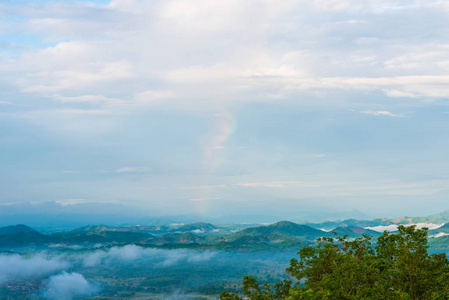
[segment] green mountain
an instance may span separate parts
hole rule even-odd
[[[83,233],[94,232],[113,231],[123,231],[116,227],[110,226],[109,226],[101,224],[102,225],[90,225],[79,228],[69,231],[71,233]]]
[[[206,243],[206,237],[196,235],[190,232],[187,232],[183,233],[168,233],[151,239],[150,243],[159,244],[181,243],[183,244],[190,243],[197,243],[201,244]]]
[[[19,247],[33,245],[42,245],[48,242],[48,236],[42,234],[36,231],[30,231],[28,232],[21,231],[14,233],[10,234],[0,235],[0,248],[5,247]]]
[[[332,231],[332,232],[336,232],[338,236],[343,236],[347,235],[351,238],[361,237],[363,234],[368,235],[375,237],[379,237],[382,233],[372,230],[366,229],[359,227],[339,227],[333,230]]]
[[[449,222],[449,210],[446,210],[446,211],[436,214],[430,215],[426,217],[413,217],[412,220],[415,223],[422,223],[426,222],[438,224]]]
[[[48,241],[54,243],[80,244],[85,243],[145,243],[151,240],[153,236],[147,233],[128,232],[110,231],[92,231],[94,232],[74,233],[69,233],[53,234],[48,237]]]
[[[429,235],[433,235],[437,234],[441,232],[445,233],[449,233],[449,223],[444,224],[442,227],[432,230],[429,230]]]
[[[311,241],[315,240],[320,237],[327,236],[331,236],[331,234],[327,232],[313,228],[307,225],[300,225],[292,222],[286,221],[281,221],[267,226],[263,226],[243,229],[241,233],[245,234],[254,235],[262,235],[277,234],[296,237],[302,239]]]
[[[2,227],[0,229],[0,235],[8,235],[15,234],[21,232],[31,232],[36,233],[37,231],[28,226],[21,224],[17,224],[19,225]]]
[[[195,222],[197,223],[192,223],[183,225],[177,228],[173,229],[173,231],[179,231],[183,232],[190,231],[195,231],[197,230],[202,232],[206,232],[218,229],[219,228],[214,225],[210,224],[211,223]]]

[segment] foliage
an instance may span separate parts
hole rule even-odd
[[[372,243],[372,238],[366,235],[349,241],[347,236],[334,238],[324,237],[317,240],[317,247],[305,247],[298,252],[300,259],[292,259],[287,271],[297,282],[293,285],[289,280],[273,285],[267,285],[259,286],[254,276],[245,276],[243,282],[244,294],[246,298],[257,300],[288,299],[437,299],[449,299],[449,262],[445,254],[428,254],[427,229],[416,230],[414,225],[409,227],[399,226],[397,235],[386,231],[378,239],[376,244]],[[232,300],[243,299],[236,295],[225,292],[220,295],[221,300]]]

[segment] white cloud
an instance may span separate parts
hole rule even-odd
[[[9,255],[2,254],[0,257],[0,284],[7,280],[26,280],[39,279],[63,270],[69,267],[69,263],[57,257],[53,258],[48,258],[43,254],[37,254],[30,257],[23,257],[17,254],[7,254]]]
[[[403,116],[405,115],[392,113],[388,111],[383,111],[377,110],[379,111],[367,110],[363,110],[365,111],[360,111],[360,113],[365,114],[376,116],[380,116],[397,117],[405,117]]]
[[[209,197],[207,198],[192,198],[188,200],[191,201],[205,201],[214,200],[218,200],[221,198],[213,198]]]
[[[222,2],[198,0],[187,3],[175,0],[161,2],[113,1],[106,5],[92,4],[87,2],[73,3],[56,2],[10,8],[12,14],[25,17],[29,29],[47,38],[54,39],[56,43],[43,49],[24,49],[22,56],[6,60],[0,71],[6,72],[8,80],[25,92],[40,95],[68,103],[94,103],[98,105],[118,105],[147,104],[164,98],[181,103],[194,101],[207,105],[202,99],[226,92],[227,101],[252,101],[256,99],[280,98],[296,90],[332,89],[355,90],[380,90],[390,97],[432,97],[443,98],[449,96],[448,81],[446,73],[449,58],[446,44],[433,35],[431,44],[413,42],[414,35],[405,31],[393,38],[386,36],[383,27],[395,28],[398,16],[405,17],[421,13],[425,19],[432,10],[443,16],[447,13],[447,4],[415,2],[406,5],[402,2],[390,0],[382,1],[286,1],[281,4],[276,1],[230,1]],[[384,16],[383,25],[376,31],[378,14]],[[223,101],[215,96],[213,101]]]
[[[144,172],[148,172],[149,170],[148,168],[144,167],[121,167],[123,168],[116,169],[115,172],[120,173],[131,173]]]
[[[76,273],[70,273],[64,272],[57,275],[51,276],[49,282],[46,287],[46,291],[44,292],[43,296],[48,299],[63,300],[70,300],[76,298],[84,297],[93,295],[99,290],[97,286],[86,280],[82,274]]]
[[[63,206],[75,205],[80,204],[89,203],[90,201],[86,199],[65,199],[61,200],[56,200],[55,203],[57,203]]]
[[[82,257],[82,264],[86,267],[91,267],[110,264],[112,262],[130,263],[139,259],[156,259],[157,262],[155,266],[160,267],[168,267],[182,262],[193,263],[197,263],[210,260],[217,255],[217,252],[209,251],[204,251],[200,252],[181,249],[177,250],[165,250],[149,248],[145,248],[134,245],[128,245],[121,247],[113,247],[105,251],[103,250],[96,250],[89,254]]]
[[[418,229],[427,228],[431,230],[437,229],[443,226],[445,224],[423,223],[419,223],[413,224],[415,223],[410,223],[403,226],[413,226],[413,225]],[[394,232],[392,231],[397,231],[397,227],[400,225],[393,224],[391,225],[383,226],[365,227],[365,229],[368,229],[380,232],[387,231]]]

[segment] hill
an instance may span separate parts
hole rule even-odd
[[[218,227],[209,223],[197,222],[194,223],[186,224],[179,227],[175,229],[173,229],[173,231],[177,231],[184,232],[189,231],[208,232],[214,230],[218,230]]]
[[[115,227],[111,226],[103,225],[105,224],[101,224],[99,225],[89,225],[71,230],[70,233],[81,233],[94,232],[113,231],[119,231],[119,229]]]
[[[159,244],[182,243],[180,244],[193,243],[200,243],[198,244],[206,243],[206,237],[200,236],[198,236],[190,232],[186,232],[184,233],[169,233],[156,237],[153,238],[150,242],[150,243]]]
[[[243,229],[240,233],[243,234],[258,235],[281,234],[279,235],[291,236],[310,241],[313,241],[320,237],[327,236],[331,236],[331,234],[327,232],[313,228],[307,225],[300,225],[292,222],[286,221],[281,221],[267,226],[263,226]]]
[[[33,245],[42,245],[49,242],[48,236],[42,234],[36,231],[32,231],[28,232],[21,231],[12,234],[0,235],[0,248],[5,247],[19,247]]]
[[[0,235],[8,235],[15,234],[21,232],[31,232],[36,233],[37,231],[30,227],[22,224],[18,224],[18,225],[2,227],[0,229]]]
[[[373,230],[366,229],[359,227],[339,227],[333,230],[332,231],[332,232],[336,232],[338,236],[342,236],[347,235],[351,238],[360,237],[365,234],[373,237],[377,237],[381,235],[381,233]]]

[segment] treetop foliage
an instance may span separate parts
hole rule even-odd
[[[401,225],[398,229],[398,233],[392,233],[385,231],[374,244],[371,237],[366,235],[349,241],[348,236],[331,238],[327,237],[319,238],[315,247],[310,246],[299,249],[299,260],[292,258],[286,271],[293,278],[280,283],[259,285],[253,276],[244,276],[243,281],[244,297],[252,300],[303,299],[429,299],[449,299],[449,262],[445,253],[435,254],[428,254],[427,235],[427,229],[417,229],[413,226],[406,227]],[[220,296],[220,300],[233,300],[242,299],[239,295],[223,292]]]

